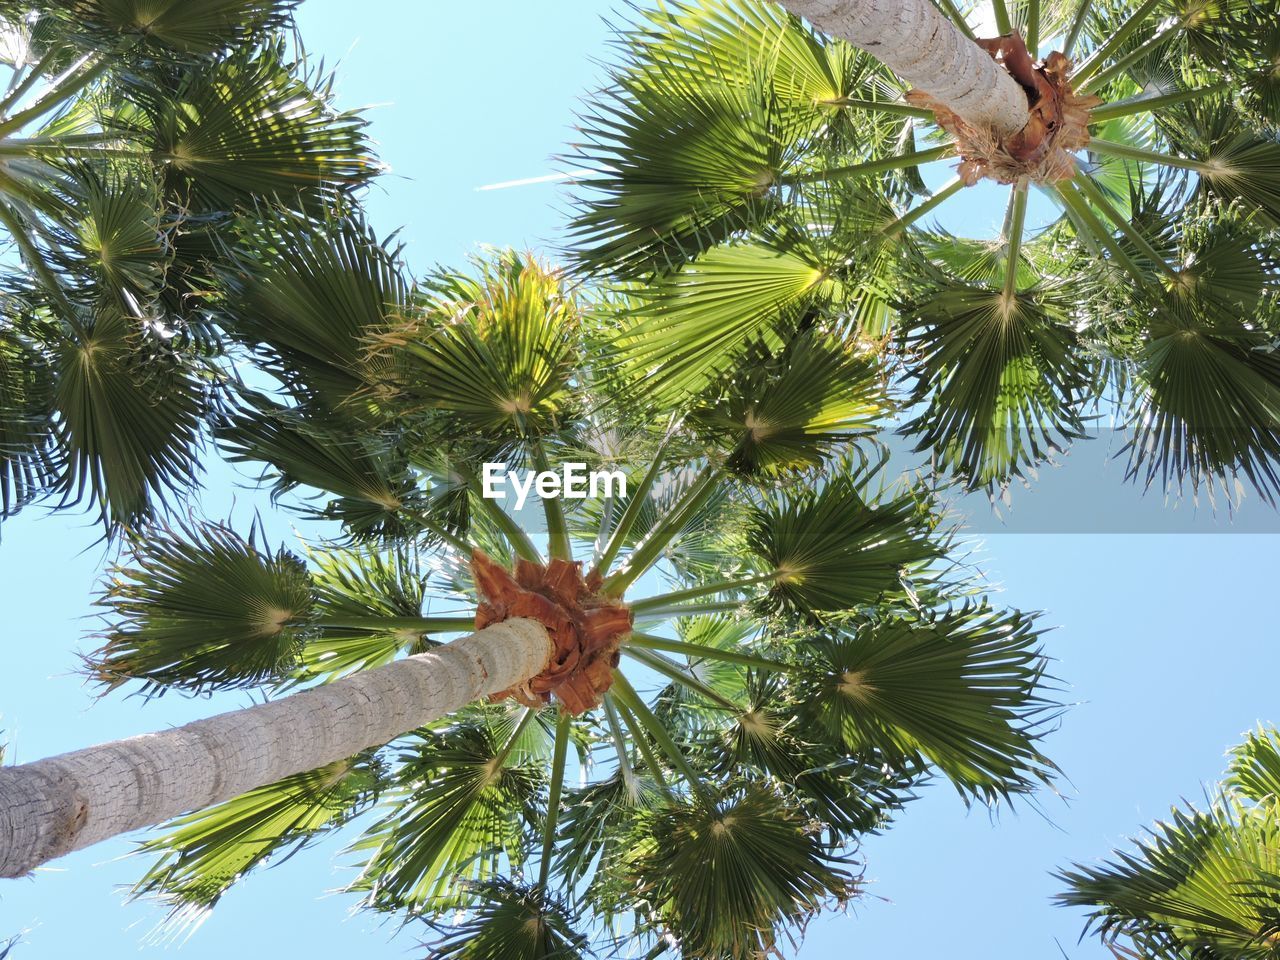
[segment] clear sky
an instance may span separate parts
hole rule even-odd
[[[1046,645],[1074,706],[1046,747],[1065,772],[1064,796],[991,818],[983,808],[967,811],[949,787],[928,788],[894,828],[866,844],[868,897],[846,914],[812,923],[803,945],[787,954],[798,958],[946,956],[960,960],[1106,959],[1096,942],[1077,945],[1080,916],[1049,906],[1055,865],[1102,856],[1181,797],[1195,798],[1223,770],[1223,749],[1258,720],[1280,720],[1274,681],[1280,670],[1272,603],[1277,537],[1244,531],[1277,526],[1249,503],[1234,525],[1184,505],[1170,522],[1158,495],[1140,499],[1096,444],[1077,450],[1062,469],[1045,471],[1035,492],[1015,491],[1012,519],[1034,517],[1021,535],[1001,534],[983,505],[970,506],[985,538],[985,566],[1008,605],[1046,611]],[[480,243],[537,247],[555,235],[565,210],[564,196],[553,184],[479,192],[479,186],[546,175],[556,169],[550,159],[569,138],[576,100],[600,81],[608,34],[601,20],[622,4],[595,0],[462,3],[451,0],[306,0],[299,20],[309,50],[337,68],[343,106],[371,105],[372,132],[392,170],[370,197],[372,221],[386,232],[401,228],[411,266],[420,273],[436,262],[458,263]],[[7,666],[0,676],[0,723],[24,761],[232,708],[243,701],[95,700],[76,674],[76,653],[93,649],[90,597],[104,557],[88,519],[29,510],[0,530],[0,636]],[[351,916],[352,898],[327,893],[351,876],[331,843],[244,882],[176,955],[183,960],[300,956],[421,957],[415,929],[400,933],[367,915]],[[146,904],[123,905],[119,887],[141,876],[143,861],[120,859],[134,843],[122,839],[65,859],[33,879],[0,885],[0,938],[28,931],[13,960],[91,956],[101,960],[159,954],[141,942],[161,915]],[[220,466],[211,471],[205,514],[246,519],[258,503]],[[1004,207],[972,193],[948,217],[948,226],[995,230]],[[263,510],[273,544],[290,537],[289,518]],[[1186,533],[1066,535],[1047,531],[1179,529]]]

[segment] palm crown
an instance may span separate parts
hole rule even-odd
[[[996,31],[1036,52],[1062,51],[1068,60],[1045,60],[1051,77],[1066,76],[1078,129],[1059,132],[1062,161],[1052,172],[1000,169],[1008,154],[972,143],[974,131],[863,51],[813,31],[782,9],[752,0],[705,0],[642,13],[621,32],[612,86],[588,106],[570,162],[581,170],[574,256],[583,267],[625,283],[637,306],[621,337],[661,389],[695,389],[762,339],[777,344],[811,328],[831,333],[879,355],[906,409],[904,430],[954,475],[973,486],[1002,485],[1085,433],[1089,418],[1100,411],[1127,427],[1130,474],[1145,484],[1200,486],[1239,476],[1270,499],[1277,488],[1277,393],[1274,232],[1280,222],[1275,55],[1280,36],[1271,12],[1248,2],[994,2]],[[1010,184],[1002,236],[987,243],[928,228],[930,215],[982,176]],[[930,194],[918,173],[923,164],[958,155],[963,161],[953,182]],[[836,25],[866,16],[856,4],[794,2],[783,6],[827,11]],[[1035,190],[1057,205],[1058,217],[1037,230],[1028,219],[1028,193]],[[938,7],[971,39],[980,10],[940,1]]]

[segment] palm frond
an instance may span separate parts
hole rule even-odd
[[[7,325],[0,327],[0,517],[8,517],[49,487],[58,475],[57,455],[53,445],[53,396],[55,388],[53,369],[47,357],[37,344]]]
[[[286,383],[304,405],[318,402],[354,414],[363,392],[377,376],[377,364],[366,355],[370,341],[408,308],[409,288],[398,249],[379,239],[360,216],[325,216],[317,219],[264,207],[245,220],[231,251],[231,265],[223,271],[218,317],[234,337],[260,348],[266,368]]]
[[[167,191],[180,203],[194,212],[226,211],[272,197],[310,209],[322,208],[372,178],[380,169],[370,155],[359,114],[332,110],[330,77],[301,78],[298,64],[289,60],[282,39],[259,46],[246,45],[210,64],[189,67],[174,90],[157,91],[145,78],[129,91],[147,116],[151,153],[164,168]]]
[[[462,923],[447,929],[447,936],[431,945],[431,956],[440,960],[582,960],[593,955],[586,937],[573,929],[574,918],[568,907],[552,898],[544,888],[517,883],[506,878],[499,877],[471,887],[479,903]]]
[[[904,579],[914,569],[936,557],[940,549],[932,543],[914,496],[910,492],[876,502],[869,500],[858,477],[843,473],[828,477],[820,488],[769,496],[763,506],[753,512],[745,540],[761,565],[777,575],[767,597],[770,605],[807,614],[854,609],[905,594]]]
[[[154,529],[132,543],[128,561],[113,568],[98,604],[110,620],[103,647],[89,659],[96,678],[111,688],[133,679],[144,680],[144,691],[160,693],[171,687],[196,692],[254,686],[282,679],[296,664],[314,614],[314,591],[303,561],[281,549],[273,556],[258,549],[253,536],[246,540],[225,526],[203,523],[186,527]]]
[[[1032,790],[1038,782],[1046,782],[1055,770],[1036,745],[1056,706],[1045,694],[1045,660],[1038,647],[1039,635],[1033,619],[1015,611],[1000,614],[980,604],[909,618],[875,619],[857,624],[815,644],[816,662],[824,665],[800,698],[801,713],[843,739],[850,750],[875,749],[890,756],[921,757],[941,770],[963,794],[989,801]]]
[[[1244,742],[1232,749],[1230,768],[1225,785],[1233,795],[1240,796],[1257,803],[1280,804],[1280,732],[1275,728],[1260,727],[1246,738]]]
[[[89,498],[107,520],[121,525],[149,515],[174,492],[193,485],[198,472],[197,450],[206,403],[204,387],[187,367],[190,361],[175,351],[159,332],[106,306],[85,319],[81,332],[66,334],[56,348],[57,385],[54,396],[58,439],[66,454],[66,469],[58,484],[69,502]]]
[[[1274,816],[1234,809],[1225,797],[1206,811],[1174,809],[1169,821],[1158,824],[1133,852],[1116,852],[1115,859],[1099,866],[1075,866],[1058,874],[1070,889],[1056,897],[1059,904],[1089,908],[1091,926],[1108,943],[1127,937],[1141,956],[1159,960],[1181,960],[1199,956],[1239,960],[1271,957],[1280,934],[1280,828]]]
[[[185,0],[69,0],[60,11],[74,26],[71,35],[92,40],[117,51],[122,38],[135,38],[153,52],[169,51],[187,55],[207,55],[238,46],[269,30],[286,26],[299,0],[201,0],[198,4]]]
[[[1013,295],[951,281],[931,289],[902,309],[918,326],[911,335],[913,400],[923,411],[905,426],[905,431],[918,438],[916,451],[931,450],[943,466],[977,488],[1008,481],[1085,433],[1080,408],[1091,385],[1093,370],[1070,324],[1071,301],[1064,292],[1045,290],[1022,291]]]
[[[713,801],[689,800],[638,813],[631,843],[608,868],[618,879],[608,888],[641,905],[644,921],[676,938],[685,957],[707,960],[751,960],[770,953],[784,934],[797,939],[806,920],[827,904],[844,904],[856,894],[856,883],[845,859],[826,850],[801,813],[763,784],[746,784],[726,791]]]
[[[510,249],[478,263],[479,277],[445,274],[437,276],[427,283],[421,306],[380,338],[373,353],[389,364],[392,383],[429,409],[443,411],[464,425],[497,438],[539,435],[554,430],[573,407],[572,377],[580,358],[577,333],[580,320],[575,302],[566,293],[561,273]]]
[[[399,754],[400,768],[395,786],[387,793],[385,814],[352,849],[372,852],[353,889],[366,893],[366,903],[374,909],[434,913],[450,907],[472,905],[482,900],[472,885],[498,877],[505,864],[515,870],[523,860],[523,825],[542,779],[538,765],[513,749],[522,726],[504,713],[497,720],[490,716],[462,720],[440,730],[419,731]]]
[[[301,773],[200,811],[188,814],[160,828],[168,832],[143,842],[136,852],[157,860],[131,890],[131,897],[155,897],[172,909],[165,923],[179,927],[197,923],[238,880],[257,867],[283,861],[358,815],[376,798],[382,774],[381,765],[371,753]]]
[[[775,353],[762,346],[748,354],[733,373],[709,392],[712,402],[691,412],[688,422],[712,448],[726,451],[728,468],[738,475],[751,477],[818,467],[832,447],[873,430],[877,421],[885,415],[888,403],[877,366],[870,357],[856,353],[832,338],[806,332]]]

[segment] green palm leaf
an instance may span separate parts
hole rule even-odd
[[[1258,727],[1243,743],[1232,749],[1230,769],[1226,783],[1227,788],[1234,794],[1260,804],[1266,803],[1275,804],[1280,803],[1280,730]]]
[[[1143,956],[1158,960],[1181,960],[1200,956],[1235,960],[1261,960],[1272,956],[1280,935],[1280,828],[1273,815],[1235,808],[1225,799],[1206,812],[1174,810],[1169,821],[1157,825],[1149,839],[1138,842],[1136,853],[1117,853],[1116,859],[1097,867],[1077,866],[1058,875],[1071,889],[1057,897],[1060,904],[1091,908],[1091,923],[1107,943],[1126,936]]]
[[[307,516],[341,521],[349,535],[364,538],[383,538],[404,530],[412,514],[426,503],[401,452],[395,449],[391,437],[356,433],[334,418],[308,417],[295,409],[279,407],[260,397],[250,400],[255,408],[228,418],[217,430],[218,437],[231,462],[259,462],[269,464],[275,481],[275,496],[303,487],[335,495],[320,508],[303,508]]]
[[[543,888],[519,884],[504,878],[496,878],[471,888],[481,902],[464,922],[449,929],[445,938],[431,945],[432,957],[441,960],[581,960],[591,955],[586,938],[573,930],[573,919],[567,907],[551,898]]]
[[[1040,634],[1031,618],[1017,612],[997,613],[980,604],[909,619],[891,618],[862,622],[817,643],[815,650],[823,672],[810,678],[800,712],[842,738],[850,750],[875,749],[892,757],[923,758],[941,770],[962,793],[989,800],[1031,790],[1037,782],[1047,782],[1054,768],[1035,745],[1054,705],[1040,691],[1046,663],[1037,646]]]
[[[319,220],[270,208],[258,210],[251,222],[247,221],[231,253],[232,266],[223,273],[219,317],[233,336],[262,348],[264,365],[293,389],[302,403],[320,401],[349,413],[356,413],[354,402],[376,374],[376,365],[366,356],[371,339],[406,311],[410,291],[398,250],[379,240],[360,217],[326,217]]]
[[[121,37],[136,37],[145,45],[189,55],[210,54],[244,43],[260,32],[287,25],[298,0],[201,0],[195,4],[188,0],[70,0],[61,11],[82,32],[108,46],[118,48]]]
[[[952,282],[933,287],[902,310],[918,325],[909,341],[916,360],[910,371],[915,383],[912,400],[924,408],[904,429],[918,438],[917,451],[934,451],[942,465],[977,488],[1007,481],[1085,433],[1079,410],[1091,385],[1092,366],[1070,325],[1071,300],[1062,291],[1024,291],[1011,296],[1001,291]]]
[[[87,495],[109,522],[124,524],[146,516],[171,492],[191,485],[197,472],[197,449],[206,402],[204,387],[187,367],[189,361],[173,350],[162,334],[106,306],[84,321],[82,331],[66,335],[57,346],[55,364],[57,384],[54,396],[58,439],[66,453],[66,469],[58,484],[69,500],[79,501]]]
[[[713,801],[689,800],[638,814],[631,843],[608,868],[618,879],[609,889],[625,893],[626,901],[647,904],[646,920],[678,939],[683,956],[702,960],[753,960],[773,950],[783,932],[797,938],[805,921],[825,905],[845,902],[853,893],[854,878],[844,868],[848,861],[825,850],[803,814],[762,784],[749,784],[728,790]]]
[[[376,355],[393,365],[392,380],[409,397],[431,409],[447,412],[454,420],[493,439],[545,434],[570,414],[572,398],[571,380],[580,358],[576,341],[580,319],[575,304],[566,296],[562,274],[513,251],[505,251],[480,266],[480,276],[440,275],[428,283],[422,307],[380,339]]]
[[[4,325],[0,327],[0,518],[9,516],[50,486],[58,474],[55,450],[52,445],[54,376],[50,363],[38,346],[11,327]]]
[[[905,596],[904,579],[912,569],[928,563],[940,550],[930,540],[914,496],[909,492],[877,503],[867,499],[858,477],[845,473],[828,477],[820,489],[802,489],[796,493],[771,495],[751,516],[746,543],[764,567],[777,575],[768,594],[768,604],[808,614],[851,609],[874,604],[887,597]]]
[[[678,271],[655,282],[640,293],[641,305],[619,338],[618,348],[628,366],[660,400],[667,401],[701,389],[717,375],[731,368],[732,356],[760,338],[773,350],[780,346],[783,332],[809,312],[831,304],[843,291],[839,281],[828,276],[822,264],[801,248],[781,250],[759,242],[718,247]]]
[[[833,446],[871,432],[878,419],[884,416],[888,405],[877,366],[869,357],[853,352],[834,339],[810,333],[802,335],[775,353],[762,346],[748,354],[730,377],[710,391],[713,402],[692,412],[688,423],[701,433],[709,447],[726,451],[728,468],[741,476],[758,476],[817,467]]]
[[[273,556],[258,550],[252,535],[247,541],[226,527],[206,523],[184,528],[153,530],[133,543],[129,563],[115,566],[99,604],[110,618],[103,647],[89,659],[96,678],[111,688],[133,679],[143,680],[145,692],[161,693],[171,687],[195,692],[255,686],[282,679],[296,664],[314,614],[314,590],[302,560],[282,549]]]
[[[330,106],[330,78],[301,78],[300,64],[288,60],[283,41],[272,41],[261,47],[244,46],[212,64],[189,68],[173,91],[157,92],[144,80],[129,91],[149,119],[150,150],[163,167],[169,194],[195,212],[226,211],[270,197],[315,208],[333,201],[378,173],[363,133],[364,121],[355,113],[334,111]]]
[[[449,907],[473,904],[482,899],[467,882],[478,883],[496,878],[505,863],[516,869],[523,860],[522,822],[541,782],[539,765],[515,747],[522,728],[508,714],[491,712],[433,731],[420,731],[401,752],[396,785],[387,795],[386,813],[353,848],[358,851],[373,851],[353,889],[365,892],[367,903],[375,909],[433,913]]]
[[[179,926],[197,923],[238,880],[257,867],[273,862],[282,862],[359,814],[376,798],[381,774],[380,763],[368,754],[293,776],[200,811],[183,816],[167,825],[165,834],[142,842],[137,853],[158,859],[132,889],[131,896],[153,896],[172,907],[166,923]]]

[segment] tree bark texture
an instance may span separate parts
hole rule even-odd
[[[255,788],[353,756],[442,717],[468,704],[526,681],[544,669],[554,651],[551,639],[540,622],[521,618],[498,623],[430,651],[283,698],[164,731],[105,744],[22,765],[0,768],[0,877],[21,877],[42,863],[96,842],[230,799]]]
[[[802,17],[827,34],[845,40],[879,60],[905,82],[931,96],[973,126],[990,126],[1000,138],[1014,135],[1028,122],[1028,99],[1025,90],[986,53],[928,0],[781,0],[787,10]]]

